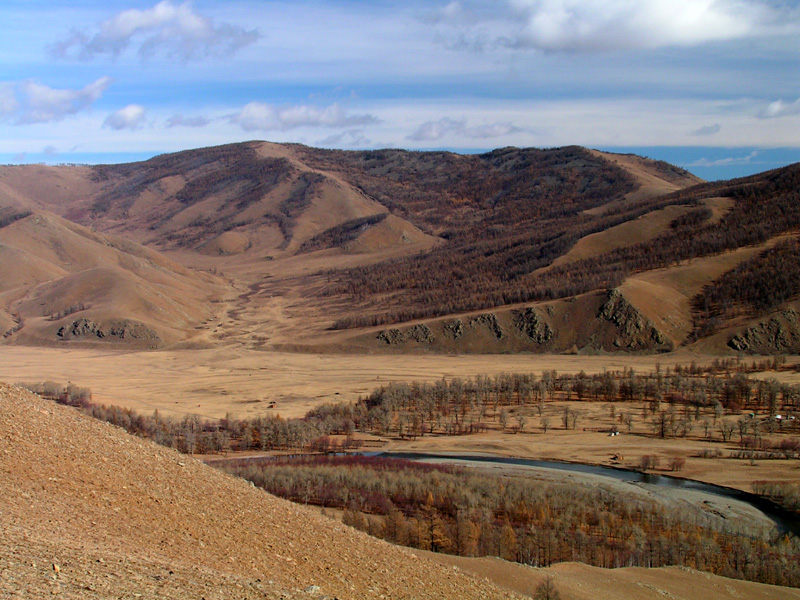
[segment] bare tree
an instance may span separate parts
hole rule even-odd
[[[571,412],[570,408],[567,406],[565,406],[563,411],[562,418],[562,422],[565,430],[569,428]]]
[[[724,442],[729,442],[733,434],[734,430],[734,425],[729,422],[724,420],[720,420],[719,425],[720,432],[722,436]]]
[[[681,471],[685,464],[686,460],[682,457],[673,457],[670,461],[669,466],[670,464],[670,470],[675,471]]]
[[[502,430],[505,430],[507,426],[508,422],[508,413],[505,409],[501,409],[499,415],[499,422],[501,426]]]
[[[527,417],[521,413],[517,413],[515,417],[517,422],[519,426],[519,431],[522,431],[527,423]]]
[[[628,433],[630,434],[632,430],[633,421],[633,415],[630,413],[626,413],[624,416],[624,422],[627,428]]]
[[[578,421],[580,415],[579,411],[572,410],[570,413],[569,419],[570,423],[571,429],[575,430],[577,425],[577,421]]]
[[[640,460],[640,466],[642,471],[645,471],[657,468],[660,462],[658,456],[652,455],[643,455]]]
[[[561,596],[555,585],[552,577],[548,576],[544,581],[537,586],[533,596],[534,600],[561,600]]]

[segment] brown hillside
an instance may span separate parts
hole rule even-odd
[[[327,230],[350,221],[387,212],[385,207],[336,175],[307,165],[298,157],[292,146],[254,142],[191,151],[157,157],[141,163],[94,167],[92,174],[92,190],[83,199],[70,202],[60,211],[64,216],[106,231],[115,231],[164,249],[194,249],[209,255],[235,255],[251,251],[275,256],[293,255],[303,243]]]
[[[178,453],[135,438],[118,429],[0,383],[0,472],[3,478],[3,493],[0,499],[0,597],[40,598],[55,595],[68,598],[354,598],[512,598],[513,594],[353,530],[311,511],[278,499]]]
[[[26,270],[0,265],[7,282],[0,292],[0,324],[8,342],[49,344],[65,324],[73,342],[119,339],[109,331],[138,332],[140,345],[231,343],[253,348],[330,348],[399,351],[398,345],[364,344],[358,334],[486,313],[506,314],[536,305],[551,306],[548,324],[557,333],[549,342],[497,344],[490,339],[428,346],[431,350],[457,352],[664,350],[714,333],[721,306],[736,305],[735,315],[725,315],[725,326],[746,329],[780,306],[740,309],[732,279],[739,278],[736,260],[713,258],[743,253],[798,230],[797,165],[731,182],[703,183],[689,173],[663,162],[572,147],[541,150],[505,148],[479,155],[393,150],[359,151],[320,150],[299,145],[249,142],[160,156],[140,163],[86,167],[0,167],[0,234],[21,233],[0,248],[5,264],[27,264]],[[65,232],[66,246],[54,234],[46,239],[27,234],[25,212],[45,208],[97,230],[144,243],[170,259],[146,257],[169,271],[177,264],[219,275],[231,285],[213,306],[203,287],[151,280],[151,274],[130,281],[133,262],[94,260],[95,248],[71,248],[76,234],[106,245],[92,230]],[[596,329],[596,311],[560,303],[616,289],[658,333],[648,344]],[[80,304],[94,306],[87,322],[70,321],[51,328],[42,309],[69,297],[68,305],[48,309],[57,313]],[[715,265],[698,288],[686,276],[657,274],[683,268],[689,260]],[[726,300],[706,309],[693,307],[705,290],[725,287]],[[730,336],[718,348],[729,348]]]
[[[45,212],[35,212],[0,229],[0,303],[0,311],[6,315],[3,332],[15,329],[6,339],[20,343],[62,343],[68,340],[84,343],[115,342],[128,346],[156,347],[181,341],[191,337],[195,326],[213,317],[214,311],[210,301],[222,291],[221,283],[209,276],[195,273],[138,244],[100,234]],[[16,324],[9,328],[8,319]]]
[[[681,567],[604,569],[579,563],[562,563],[549,568],[537,569],[492,558],[472,559],[418,552],[444,564],[456,566],[479,577],[485,577],[517,592],[533,597],[538,585],[550,577],[564,600],[661,600],[665,598],[676,600],[727,600],[739,598],[750,600],[786,600],[800,598],[800,590],[731,579]]]
[[[0,206],[13,206],[32,210],[43,209],[59,213],[59,206],[63,209],[80,202],[91,194],[94,188],[92,181],[92,168],[85,166],[54,167],[41,165],[0,166]]]
[[[615,208],[627,203],[634,203],[650,197],[671,193],[703,182],[703,180],[682,169],[678,168],[663,161],[658,161],[631,154],[621,154],[591,150],[591,152],[626,170],[639,182],[638,188],[632,192],[623,200],[616,205],[609,205],[592,209],[586,212],[597,214],[609,208]]]
[[[629,278],[619,287],[635,306],[656,323],[657,327],[673,340],[676,345],[682,345],[690,337],[694,324],[692,309],[692,301],[707,286],[742,263],[773,247],[787,237],[779,236],[763,244],[741,248],[733,251],[707,257],[694,259],[682,264],[663,269],[657,269],[638,274]]]
[[[367,332],[347,335],[331,336],[331,343],[345,344],[348,348],[366,352],[380,351],[398,353],[427,351],[454,353],[495,354],[529,352],[558,354],[573,353],[592,354],[617,351],[662,352],[674,349],[673,341],[619,289],[583,294],[570,299],[537,304],[506,307],[492,311],[457,314],[444,318],[414,322],[394,327],[372,328]]]
[[[669,231],[671,225],[676,219],[688,215],[695,207],[691,205],[670,205],[665,208],[650,212],[633,220],[622,223],[600,232],[590,234],[582,238],[565,254],[556,259],[548,268],[553,268],[580,260],[592,258],[616,249],[646,242]],[[710,224],[719,222],[734,203],[730,198],[703,199],[702,204],[708,207],[711,212]]]

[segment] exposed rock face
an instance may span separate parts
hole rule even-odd
[[[429,327],[424,324],[419,324],[410,328],[406,333],[406,337],[419,343],[432,343],[435,338]]]
[[[394,329],[384,330],[377,335],[377,339],[384,342],[389,345],[396,345],[401,343],[405,340],[405,336],[401,330],[395,328]]]
[[[377,336],[377,338],[389,345],[397,345],[407,341],[413,341],[419,343],[430,344],[436,339],[429,327],[424,324],[419,324],[410,328],[404,332],[399,329],[382,330]]]
[[[632,305],[627,301],[618,289],[609,290],[607,299],[600,308],[597,316],[615,325],[618,331],[618,336],[614,343],[617,347],[630,350],[648,350],[660,346],[667,345],[668,341],[649,319],[645,317]]]
[[[493,335],[498,339],[502,339],[504,337],[504,333],[499,323],[496,315],[492,313],[485,313],[470,319],[469,326],[472,328],[484,327],[490,330]]]
[[[443,328],[445,335],[452,339],[456,340],[463,336],[465,331],[464,324],[460,319],[453,320],[455,321],[448,322],[444,324]]]
[[[129,320],[113,320],[104,325],[86,318],[75,319],[70,325],[60,327],[56,334],[59,339],[66,340],[80,338],[92,338],[101,340],[106,339],[159,341],[159,335],[144,324]]]
[[[574,299],[559,302],[557,306],[550,304],[505,309],[469,316],[453,317],[433,320],[411,326],[401,326],[381,331],[375,336],[386,346],[405,349],[422,348],[429,350],[460,353],[553,352],[660,352],[673,350],[673,341],[659,330],[653,321],[625,298],[622,292],[615,289],[604,292],[593,292]],[[798,345],[800,345],[800,325],[798,331]]]
[[[513,313],[513,323],[515,327],[532,341],[537,344],[543,344],[549,341],[553,338],[553,331],[550,327],[541,317],[535,309],[529,307]]]
[[[769,319],[749,328],[733,337],[728,343],[729,347],[737,351],[758,354],[794,353],[800,351],[800,317],[794,309],[787,309]]]

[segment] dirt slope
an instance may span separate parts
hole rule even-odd
[[[591,209],[587,214],[598,214],[610,208],[614,208],[650,197],[663,195],[701,183],[703,180],[685,171],[662,161],[658,161],[631,154],[621,154],[589,150],[596,156],[602,157],[615,165],[624,169],[638,181],[639,187],[620,202]]]
[[[0,502],[0,597],[38,598],[57,594],[69,598],[202,598],[512,598],[511,594],[353,530],[303,508],[274,497],[178,453],[132,437],[118,429],[0,383],[0,472],[4,484]]]
[[[0,313],[6,316],[0,320],[7,341],[26,343],[51,344],[70,340],[82,343],[113,342],[126,346],[155,347],[172,344],[193,337],[195,326],[212,318],[215,310],[210,301],[223,292],[222,282],[212,276],[191,271],[151,250],[134,243],[98,233],[46,212],[35,212],[0,229]]]
[[[33,210],[42,209],[58,212],[59,206],[68,207],[90,195],[95,186],[92,181],[92,167],[82,166],[59,167],[40,165],[5,165],[0,168],[0,206],[12,206]]]
[[[532,596],[540,583],[551,577],[562,598],[566,600],[661,600],[665,598],[673,600],[728,600],[735,599],[760,600],[786,600],[800,598],[800,590],[783,587],[766,585],[721,577],[687,568],[671,567],[649,569],[635,568],[604,569],[579,563],[562,563],[549,568],[537,569],[492,558],[470,559],[419,552],[423,556],[427,556],[443,564],[456,566],[479,577],[485,577],[519,593]]]
[[[650,212],[634,220],[626,222],[603,231],[588,235],[582,238],[566,253],[554,261],[547,269],[556,267],[589,258],[599,256],[614,249],[621,248],[648,241],[669,230],[670,224],[674,219],[686,214],[692,210],[692,206],[672,205],[660,210]],[[701,202],[713,212],[708,223],[717,223],[734,202],[730,198],[711,198]]]
[[[778,236],[763,244],[741,248],[731,252],[690,260],[682,264],[663,269],[657,269],[634,275],[626,279],[620,288],[624,295],[667,336],[678,346],[686,341],[693,328],[692,300],[705,286],[743,262],[789,238],[788,236]],[[717,351],[731,336],[726,333],[723,343],[716,343]]]

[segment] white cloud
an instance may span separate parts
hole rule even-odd
[[[357,129],[352,130],[348,130],[338,134],[331,135],[323,139],[316,142],[317,146],[330,148],[331,147],[338,148],[342,147],[359,148],[369,147],[372,142],[363,135],[363,130]]]
[[[464,19],[465,10],[459,5],[444,9],[428,22],[450,28],[448,45],[452,48],[480,49],[490,47],[503,47],[538,50],[548,52],[584,52],[695,46],[710,42],[732,40],[758,36],[797,34],[800,30],[800,13],[795,9],[778,7],[764,0],[507,0],[507,9],[483,14],[475,25]]]
[[[59,154],[57,149],[52,145],[46,145],[42,150],[42,152],[45,156],[50,157],[54,157],[58,155]]]
[[[498,146],[549,147],[576,144],[591,147],[672,146],[703,146],[713,139],[713,145],[719,147],[797,147],[797,128],[800,124],[800,115],[771,120],[755,119],[756,104],[750,99],[720,100],[681,98],[665,99],[588,97],[568,100],[563,99],[547,100],[524,99],[499,102],[492,100],[471,100],[469,104],[456,100],[448,103],[440,100],[412,103],[402,100],[382,104],[373,111],[382,121],[381,126],[370,129],[370,135],[382,144],[420,149],[448,148],[487,149]],[[479,139],[461,136],[462,129],[475,130],[483,123],[511,124],[518,130],[503,137]],[[720,131],[710,138],[699,137],[691,132],[716,123],[720,124]]]
[[[465,121],[461,120],[457,121],[446,117],[436,121],[429,121],[421,125],[412,133],[407,136],[407,139],[414,141],[435,141],[440,140],[449,134],[460,130],[465,127]]]
[[[207,126],[211,121],[205,117],[199,116],[185,116],[182,114],[176,114],[169,118],[166,124],[168,128],[177,127],[185,127],[198,128]]]
[[[713,167],[737,165],[750,164],[759,155],[759,151],[752,151],[749,155],[742,157],[729,157],[711,160],[706,158],[702,158],[684,166],[689,167]]]
[[[764,109],[760,111],[758,116],[765,119],[781,117],[800,114],[800,98],[793,102],[783,102],[782,100],[778,100],[771,103]]]
[[[97,32],[92,35],[75,29],[70,36],[52,45],[49,49],[53,55],[64,58],[71,57],[87,60],[103,55],[119,56],[130,46],[135,46],[140,57],[145,58],[161,52],[170,57],[186,60],[210,56],[227,56],[256,41],[260,36],[256,30],[250,30],[224,23],[217,26],[208,18],[197,13],[188,1],[176,6],[169,0],[163,0],[151,8],[144,10],[131,9],[121,12],[100,24]]]
[[[20,124],[43,123],[57,121],[86,109],[99,99],[112,82],[111,77],[102,77],[81,89],[76,90],[68,89],[57,89],[32,81],[27,81],[18,85],[24,99],[18,121]]]
[[[465,119],[457,120],[445,117],[437,121],[428,121],[420,126],[405,138],[412,141],[437,141],[453,136],[475,139],[488,139],[518,132],[521,130],[509,123],[497,123],[487,124],[475,127],[468,127]]]
[[[715,124],[707,126],[703,126],[693,131],[692,130],[692,135],[699,136],[711,136],[717,134],[721,130],[721,126],[719,123],[715,123]]]
[[[143,106],[132,104],[108,115],[103,124],[103,127],[116,130],[129,129],[134,130],[143,126],[146,112]]]
[[[230,122],[239,125],[244,131],[284,131],[304,127],[324,127],[329,128],[358,126],[372,124],[379,121],[373,116],[368,114],[358,114],[350,115],[337,103],[324,108],[302,105],[279,107],[259,102],[250,102],[241,111],[229,117]]]

